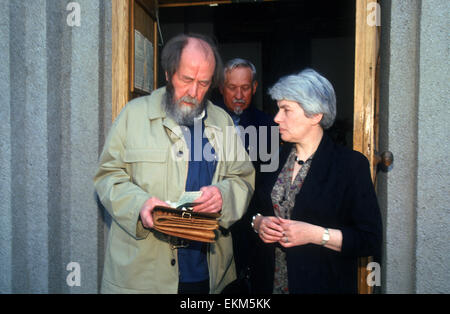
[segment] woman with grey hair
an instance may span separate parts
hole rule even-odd
[[[253,217],[251,225],[261,241],[256,241],[256,254],[253,261],[252,274],[252,286],[255,293],[357,293],[357,258],[361,256],[374,256],[379,259],[382,235],[381,215],[371,178],[368,160],[360,153],[334,143],[323,131],[332,126],[336,115],[336,99],[334,89],[328,80],[313,70],[307,69],[300,73],[282,78],[268,91],[271,97],[276,100],[279,110],[274,120],[279,124],[281,138],[285,143],[279,153],[279,168],[276,172],[264,174],[265,183],[255,196],[259,213]]]

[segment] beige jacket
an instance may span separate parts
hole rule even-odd
[[[145,229],[139,219],[139,212],[144,202],[153,196],[165,201],[176,202],[184,191],[187,178],[188,159],[189,153],[180,126],[167,116],[161,107],[161,101],[166,89],[161,87],[150,95],[133,100],[126,105],[112,126],[100,158],[100,165],[94,179],[95,186],[100,200],[112,217],[112,221],[107,244],[101,293],[177,293],[178,285],[178,270],[177,249],[173,249],[164,236],[152,230]],[[254,190],[254,169],[235,131],[232,120],[225,111],[208,101],[206,111],[205,134],[218,155],[218,161],[212,184],[220,189],[223,200],[222,214],[219,225],[227,229],[244,214]],[[209,246],[207,258],[209,267],[210,293],[220,293],[225,286],[236,278],[232,246],[231,234],[220,234],[218,240]]]

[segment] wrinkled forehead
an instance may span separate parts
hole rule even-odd
[[[236,84],[241,85],[248,85],[252,83],[253,81],[253,74],[251,68],[244,66],[236,66],[236,67],[229,69],[225,72],[225,82],[228,83]]]

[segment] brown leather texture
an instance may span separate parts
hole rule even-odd
[[[221,215],[217,213],[198,213],[188,210],[184,210],[166,207],[158,206],[154,208],[153,213],[154,229],[165,234],[191,240],[212,243],[216,240],[216,234],[215,232],[219,227],[218,219]]]

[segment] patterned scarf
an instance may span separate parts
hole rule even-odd
[[[307,174],[310,168],[314,154],[305,162],[299,171],[292,185],[291,183],[295,162],[295,156],[296,150],[294,146],[287,160],[280,173],[271,193],[274,212],[276,216],[286,219],[290,219],[293,208],[295,204],[295,197],[300,191]],[[286,259],[286,254],[280,246],[275,246],[275,267],[273,291],[274,294],[289,294],[288,283],[288,273]]]
[[[314,154],[305,162],[299,171],[292,185],[291,184],[294,166],[296,162],[295,157],[296,149],[293,147],[287,160],[280,173],[271,193],[274,212],[276,216],[286,219],[290,219],[291,213],[295,203],[295,198],[302,186],[311,165]]]

